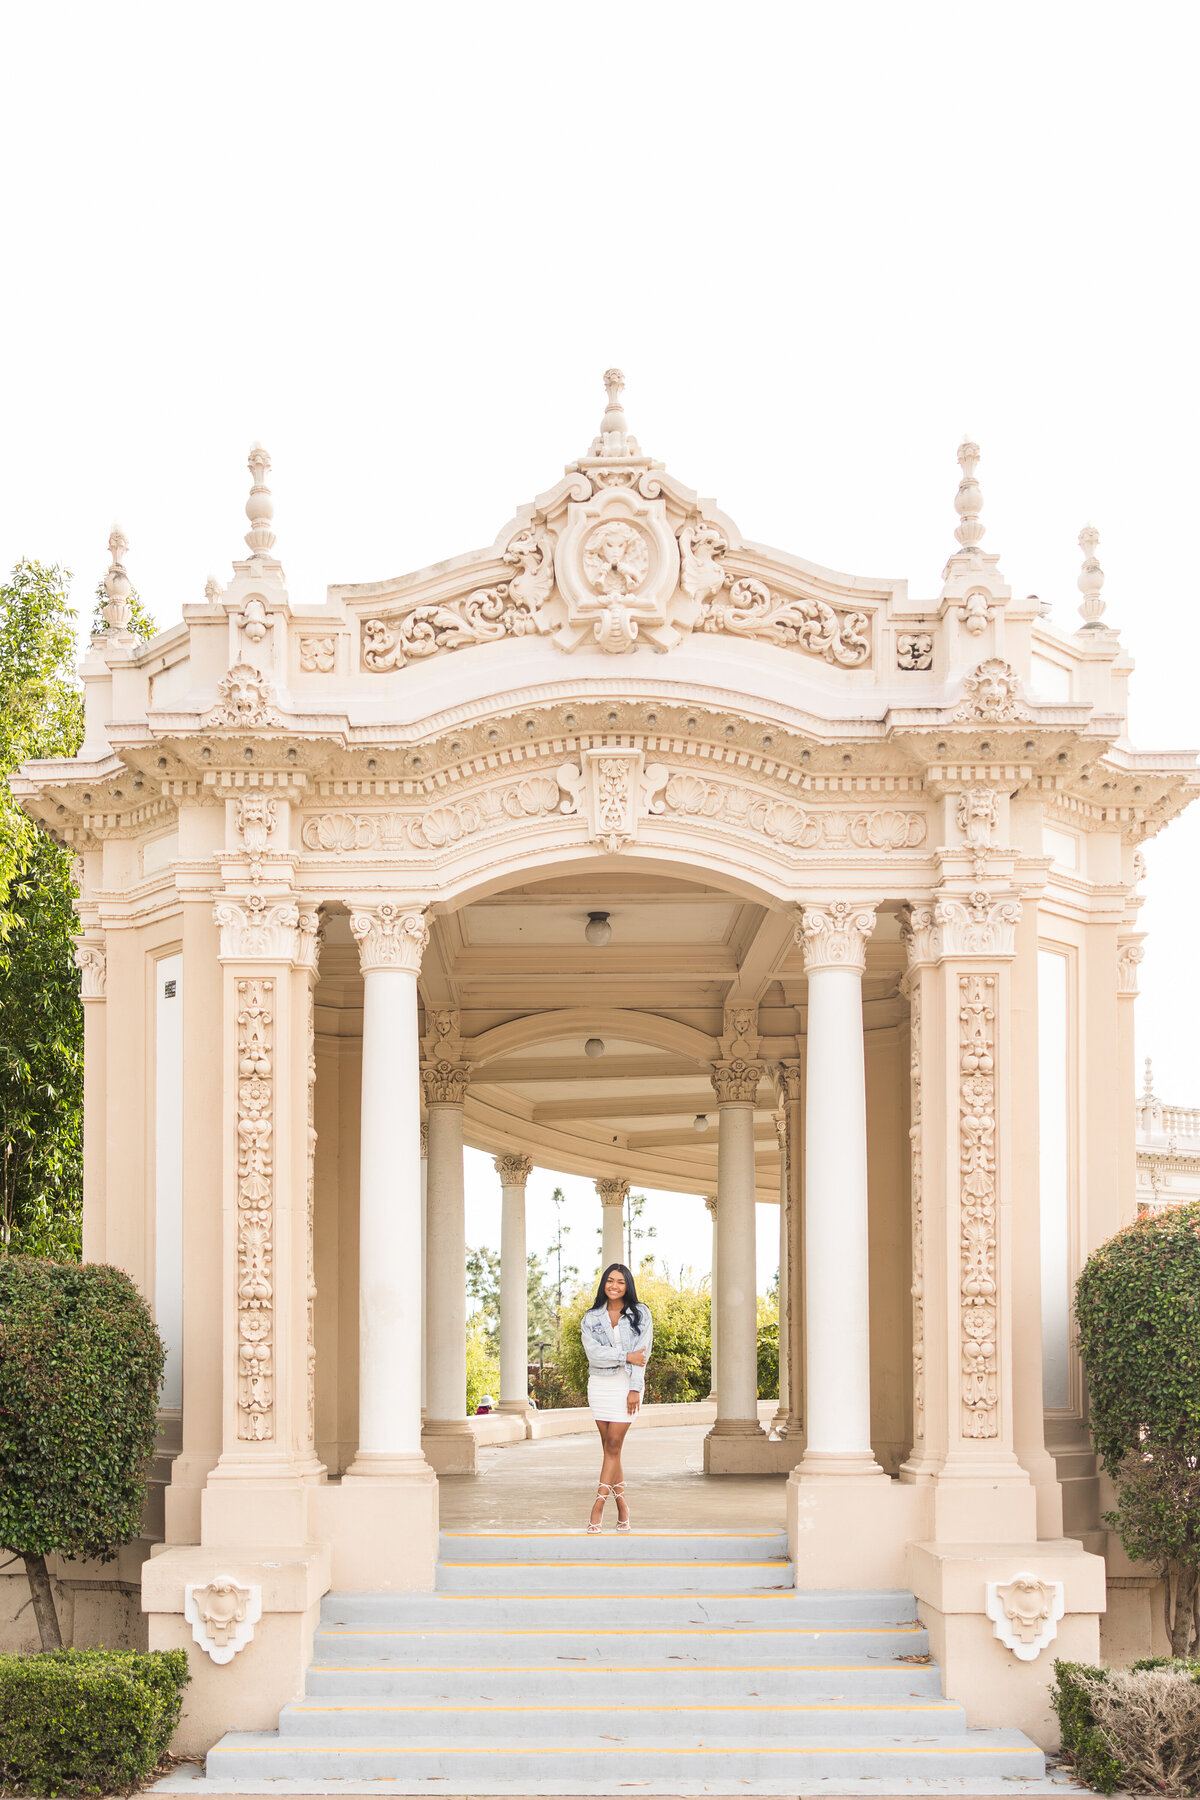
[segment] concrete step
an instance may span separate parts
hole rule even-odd
[[[321,1663],[417,1666],[424,1664],[543,1663],[569,1656],[596,1663],[610,1661],[664,1661],[675,1656],[697,1665],[713,1666],[728,1662],[780,1663],[794,1659],[811,1662],[889,1661],[930,1652],[926,1630],[917,1623],[847,1627],[780,1625],[773,1628],[752,1624],[715,1625],[702,1622],[693,1626],[636,1625],[619,1627],[526,1625],[390,1627],[320,1626],[316,1635],[313,1654]]]
[[[599,1580],[607,1596],[638,1596],[650,1591],[660,1595],[701,1592],[708,1594],[745,1594],[777,1590],[794,1591],[793,1565],[785,1558],[762,1560],[703,1561],[694,1559],[613,1561],[600,1565],[593,1559],[544,1561],[440,1563],[437,1570],[437,1592],[454,1595],[551,1595],[562,1597],[578,1594],[595,1595]]]
[[[661,1701],[653,1689],[642,1703],[620,1705],[588,1703],[502,1705],[493,1703],[411,1702],[364,1697],[343,1700],[313,1698],[292,1703],[280,1712],[279,1739],[319,1741],[332,1732],[341,1738],[370,1743],[401,1741],[427,1744],[441,1729],[451,1730],[456,1746],[490,1748],[506,1744],[516,1752],[529,1742],[637,1738],[658,1744],[697,1745],[721,1735],[749,1743],[775,1739],[779,1735],[878,1735],[881,1731],[903,1735],[954,1738],[966,1732],[964,1709],[941,1698],[895,1700],[775,1701],[740,1703]]]
[[[757,1561],[786,1557],[789,1551],[785,1532],[750,1533],[718,1532],[680,1534],[667,1531],[635,1530],[623,1535],[614,1531],[615,1516],[610,1505],[604,1532],[590,1535],[582,1526],[575,1531],[514,1533],[508,1532],[441,1533],[439,1554],[442,1561],[455,1564],[508,1562],[591,1561],[603,1562],[748,1560]]]
[[[653,1662],[639,1654],[636,1661],[595,1661],[570,1653],[546,1664],[462,1662],[458,1664],[314,1663],[306,1678],[306,1699],[333,1698],[349,1701],[393,1698],[414,1703],[501,1703],[513,1705],[604,1703],[622,1706],[646,1701],[651,1695],[665,1706],[709,1701],[736,1704],[761,1702],[876,1701],[886,1704],[942,1699],[938,1668],[897,1662],[800,1663],[783,1660],[773,1664],[725,1661],[704,1667],[686,1653],[673,1652],[669,1661]]]
[[[284,1739],[273,1733],[230,1733],[208,1754],[208,1784],[233,1781],[375,1781],[435,1779],[464,1785],[445,1789],[449,1793],[469,1793],[517,1783],[510,1791],[525,1794],[561,1794],[573,1785],[644,1783],[657,1780],[726,1783],[717,1790],[725,1794],[755,1781],[810,1781],[840,1777],[884,1779],[1042,1778],[1045,1772],[1044,1754],[1018,1731],[971,1731],[942,1739],[931,1736],[773,1733],[731,1734],[723,1730],[703,1742],[663,1743],[657,1736],[626,1729],[618,1740],[593,1734],[572,1740],[529,1733],[522,1743],[462,1748],[453,1719],[447,1717],[444,1729],[410,1742],[329,1734],[313,1739]]]
[[[893,1626],[916,1623],[914,1596],[906,1592],[773,1589],[714,1592],[708,1589],[672,1593],[649,1581],[615,1608],[603,1578],[609,1571],[598,1571],[599,1578],[584,1591],[448,1593],[363,1593],[327,1595],[321,1606],[321,1630],[397,1631],[428,1627],[465,1631],[492,1628],[596,1627],[612,1623],[628,1629],[669,1629],[693,1624],[836,1629],[864,1626]]]

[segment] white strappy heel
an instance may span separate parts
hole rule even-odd
[[[611,1489],[614,1499],[620,1501],[624,1500],[625,1481],[613,1485]],[[631,1529],[631,1519],[627,1516],[626,1520],[622,1523],[619,1519],[615,1529],[619,1533],[629,1533]],[[628,1515],[628,1505],[626,1502],[627,1510]]]
[[[599,1483],[596,1498],[606,1503],[607,1499],[615,1490],[607,1484]],[[602,1529],[602,1516],[600,1521],[595,1523],[589,1522],[587,1528],[587,1534],[599,1534]]]

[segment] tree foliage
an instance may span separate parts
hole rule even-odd
[[[467,1251],[466,1272],[467,1294],[478,1306],[484,1338],[490,1351],[498,1355],[500,1340],[500,1256],[487,1245]],[[555,1284],[539,1256],[531,1251],[527,1257],[527,1312],[528,1320],[527,1353],[531,1359],[536,1356],[538,1343],[554,1343],[558,1330],[558,1315]]]
[[[1076,1286],[1076,1309],[1081,1353],[1087,1375],[1092,1429],[1096,1446],[1117,1488],[1118,1506],[1105,1520],[1119,1532],[1130,1557],[1156,1564],[1164,1581],[1167,1628],[1175,1655],[1193,1655],[1200,1646],[1200,1202],[1141,1219],[1101,1246],[1090,1258]]]
[[[681,1402],[705,1399],[711,1390],[710,1301],[707,1289],[693,1283],[683,1272],[678,1286],[656,1273],[653,1259],[646,1258],[636,1276],[638,1298],[650,1307],[654,1321],[654,1342],[646,1374],[645,1398],[649,1402]],[[594,1287],[578,1289],[564,1313],[559,1364],[569,1391],[586,1395],[588,1367],[580,1336],[581,1319],[594,1298]]]
[[[0,1259],[0,1543],[25,1558],[44,1648],[55,1648],[59,1634],[43,1558],[52,1553],[108,1560],[140,1531],[148,1476],[156,1445],[157,1408],[165,1351],[146,1302],[126,1274],[105,1264],[71,1265],[15,1255]]]

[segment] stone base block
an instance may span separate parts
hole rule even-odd
[[[257,1483],[252,1479],[221,1479],[214,1473],[200,1496],[200,1542],[213,1546],[233,1546],[307,1543],[308,1539],[308,1497],[311,1487],[297,1479],[287,1483]]]
[[[1150,1656],[1169,1656],[1171,1651],[1164,1618],[1164,1586],[1157,1577],[1110,1576],[1107,1585],[1107,1609],[1100,1626],[1100,1650],[1103,1663],[1120,1668],[1127,1668],[1134,1662]]]
[[[922,1537],[927,1525],[928,1489],[894,1480],[879,1472],[857,1476],[805,1475],[799,1467],[792,1472],[787,1485],[788,1537],[798,1588],[906,1588],[906,1550],[912,1539]]]
[[[437,1475],[473,1475],[477,1473],[477,1439],[466,1419],[460,1422],[455,1421],[444,1427],[435,1423],[426,1425],[422,1432],[421,1445],[425,1458]]]
[[[176,1753],[197,1754],[205,1751],[227,1730],[274,1729],[280,1708],[302,1692],[323,1594],[330,1587],[330,1555],[323,1545],[267,1549],[230,1546],[165,1546],[143,1566],[141,1603],[148,1618],[148,1642],[151,1649],[186,1649],[192,1678],[185,1692],[181,1723],[171,1746]],[[261,1614],[248,1641],[226,1663],[216,1663],[195,1641],[191,1624],[183,1617],[187,1584],[206,1584],[221,1576],[261,1592]]]
[[[940,1667],[945,1695],[965,1707],[968,1726],[988,1724],[1001,1717],[1009,1727],[1022,1730],[1046,1750],[1059,1743],[1058,1723],[1048,1701],[1055,1657],[1097,1663],[1100,1650],[1100,1618],[1106,1606],[1104,1560],[1089,1553],[1074,1539],[951,1545],[916,1541],[909,1546],[907,1584],[917,1596],[919,1616],[929,1631],[932,1655]],[[996,1626],[986,1613],[988,1583],[1006,1584],[1025,1572],[1044,1583],[1063,1583],[1064,1614],[1055,1624],[1053,1637],[1029,1659],[1022,1658],[996,1636]]]
[[[313,1489],[310,1500],[310,1531],[313,1538],[330,1546],[332,1587],[336,1591],[409,1591],[433,1589],[438,1542],[438,1489],[432,1469],[427,1466],[405,1475],[347,1476]]]
[[[803,1443],[768,1438],[764,1432],[728,1435],[713,1430],[708,1433],[704,1441],[704,1471],[710,1475],[776,1475],[789,1473],[803,1454]]]

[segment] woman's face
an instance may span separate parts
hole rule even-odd
[[[610,1301],[623,1299],[626,1291],[626,1284],[624,1276],[619,1271],[614,1269],[608,1276],[605,1282],[605,1294]]]

